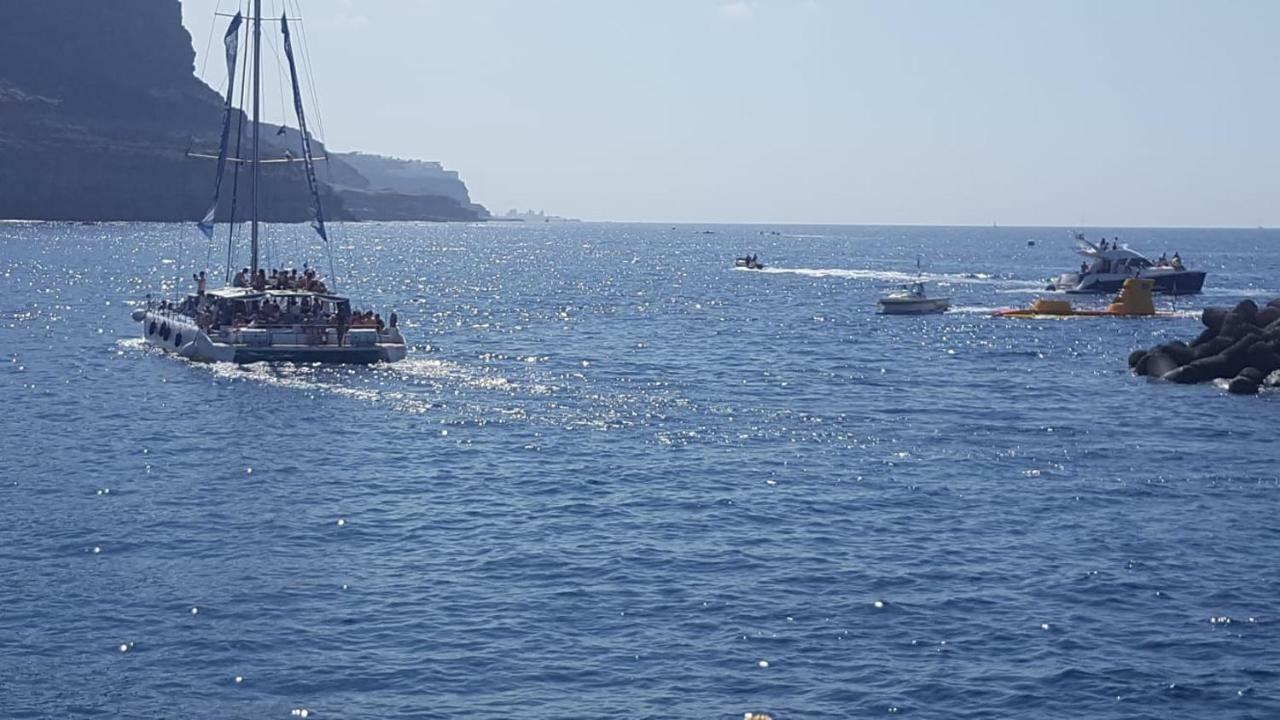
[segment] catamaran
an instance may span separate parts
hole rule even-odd
[[[235,281],[220,289],[207,289],[203,272],[197,279],[197,291],[181,300],[156,300],[148,296],[145,308],[136,308],[131,317],[141,323],[146,343],[195,361],[244,363],[274,361],[366,364],[399,361],[407,356],[406,344],[393,312],[388,321],[353,312],[349,298],[334,293],[313,271],[269,278],[260,266],[259,178],[263,164],[302,162],[312,203],[312,226],[324,243],[329,244],[311,139],[307,125],[288,17],[279,20],[292,88],[300,141],[299,156],[286,149],[282,158],[264,158],[262,136],[262,0],[253,0],[252,16],[247,23],[239,11],[233,16],[224,38],[228,74],[220,147],[217,156],[188,154],[217,161],[212,205],[197,226],[212,242],[227,163],[236,164],[236,181],[241,165],[252,169],[249,273],[236,273]],[[233,104],[242,29],[251,39],[252,129],[250,158],[239,157],[241,129],[237,126],[236,157],[230,157],[232,123],[245,117]],[[226,280],[231,278],[236,222],[236,197],[233,189],[229,222]]]

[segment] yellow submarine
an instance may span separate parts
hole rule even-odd
[[[1070,302],[1065,300],[1037,298],[1030,308],[998,310],[994,314],[998,317],[1022,318],[1085,317],[1114,317],[1127,318],[1174,317],[1173,313],[1161,313],[1156,311],[1153,300],[1152,292],[1154,281],[1150,279],[1128,278],[1124,282],[1120,291],[1105,310],[1089,310],[1073,308]]]

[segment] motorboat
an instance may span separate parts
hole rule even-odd
[[[1157,312],[1154,305],[1153,296],[1154,281],[1146,278],[1128,278],[1123,283],[1121,290],[1105,310],[1075,309],[1068,300],[1037,298],[1029,308],[999,310],[994,313],[996,317],[1029,319],[1040,318],[1079,317],[1143,318],[1164,317],[1176,317],[1173,313]]]
[[[1201,292],[1207,272],[1187,269],[1176,252],[1170,261],[1163,258],[1155,262],[1119,242],[1109,245],[1104,240],[1096,244],[1087,240],[1082,233],[1074,236],[1079,246],[1079,253],[1086,258],[1079,273],[1066,273],[1053,280],[1046,289],[1052,291],[1064,291],[1068,293],[1113,293],[1119,291],[1128,277],[1153,280],[1153,292],[1171,294],[1193,294]]]
[[[762,270],[766,267],[764,263],[759,262],[756,256],[752,255],[753,256],[748,256],[736,258],[734,264],[735,268],[741,268],[757,270]]]
[[[946,312],[950,305],[950,297],[928,297],[925,288],[925,283],[921,281],[916,281],[877,300],[877,305],[880,313],[888,315],[911,315],[934,314]]]
[[[408,349],[393,312],[386,323],[371,314],[353,311],[351,299],[330,290],[336,283],[315,164],[309,135],[288,17],[279,20],[282,37],[280,47],[288,64],[299,131],[288,141],[299,146],[282,150],[283,157],[267,157],[261,111],[262,0],[254,0],[249,19],[237,12],[223,37],[228,71],[220,147],[217,156],[188,153],[189,157],[217,160],[212,205],[197,226],[212,243],[228,163],[235,165],[233,189],[239,186],[241,166],[250,168],[252,187],[247,217],[236,217],[237,199],[233,190],[228,221],[226,288],[207,289],[205,272],[198,273],[196,293],[159,299],[148,296],[145,306],[133,310],[131,318],[140,323],[147,344],[195,361],[244,363],[274,361],[366,364],[404,360]],[[271,163],[301,163],[312,203],[312,227],[322,240],[329,259],[331,277],[326,282],[303,261],[303,274],[268,275],[260,265],[259,176],[262,165]],[[253,75],[251,149],[241,158],[239,139],[248,114],[235,109],[235,81],[239,73],[239,48],[242,35],[252,39],[252,61],[246,69]],[[249,221],[250,235],[248,265],[232,279],[238,228],[243,220]]]

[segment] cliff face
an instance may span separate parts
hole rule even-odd
[[[222,112],[222,99],[194,76],[194,52],[189,33],[183,28],[179,0],[40,0],[36,2],[0,1],[0,218],[98,220],[196,220],[203,215],[212,194],[214,162],[185,157],[189,148],[215,153]],[[264,167],[262,216],[269,221],[302,221],[310,217],[310,203],[300,165],[277,165]],[[337,219],[384,219],[377,199],[362,199],[360,215],[349,213],[338,191],[326,187],[323,193],[327,216]],[[460,204],[441,211],[441,197],[419,197],[423,215],[435,219],[475,220],[480,214]],[[387,207],[386,219],[401,219],[413,201],[399,197]],[[239,185],[241,213],[249,207],[252,188],[247,172]],[[230,168],[223,207],[230,207]]]

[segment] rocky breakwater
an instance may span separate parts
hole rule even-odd
[[[1256,394],[1264,387],[1280,387],[1280,298],[1261,306],[1251,300],[1243,300],[1233,308],[1209,307],[1202,312],[1202,322],[1206,329],[1191,342],[1175,341],[1156,346],[1148,350],[1137,350],[1130,355],[1129,364],[1136,374],[1183,384],[1224,381],[1229,392],[1236,394]]]

